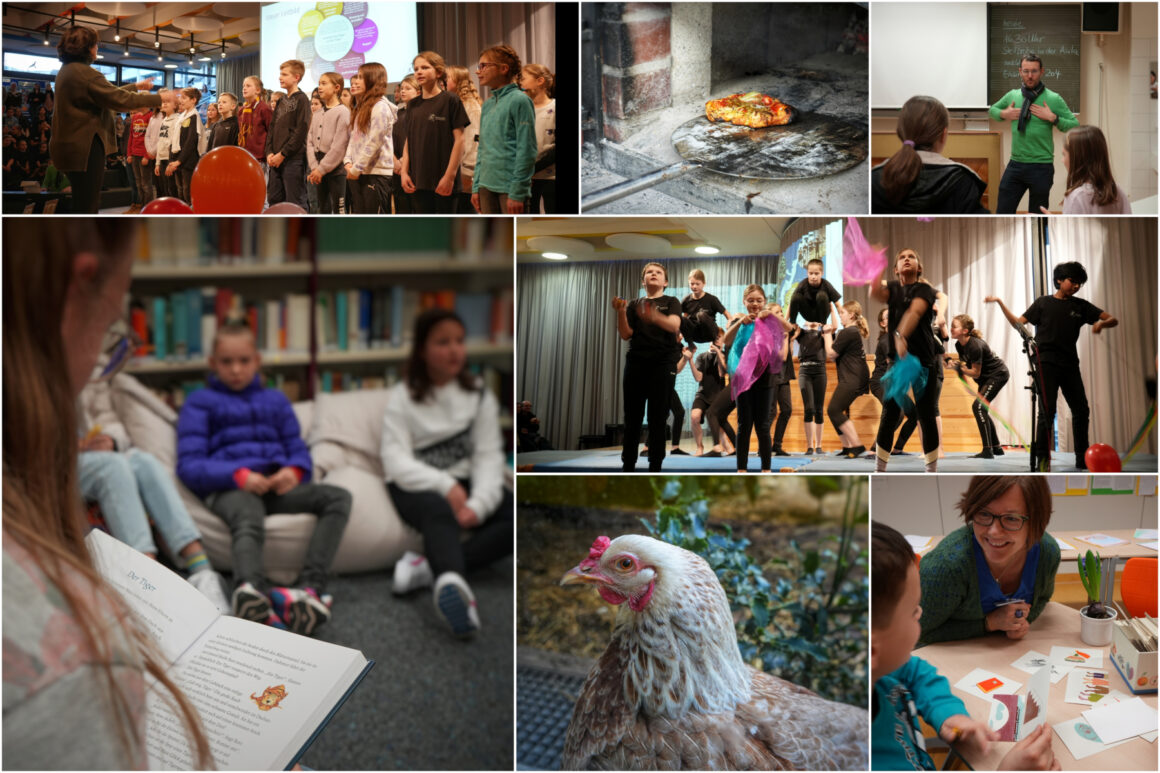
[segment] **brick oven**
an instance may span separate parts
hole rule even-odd
[[[597,159],[602,166],[628,178],[680,160],[669,139],[675,127],[703,111],[705,100],[741,91],[762,90],[801,109],[867,123],[868,70],[867,9],[862,3],[588,3],[582,5],[582,110],[587,163]],[[704,172],[665,185],[665,191],[711,211],[737,212],[747,203],[752,211],[787,212],[865,211],[867,169],[859,164],[857,185],[830,179],[784,183],[752,185]],[[852,182],[855,175],[837,174]]]

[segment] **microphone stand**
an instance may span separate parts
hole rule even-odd
[[[1027,357],[1029,365],[1028,373],[1032,383],[1024,388],[1030,391],[1031,409],[1031,426],[1030,471],[1034,473],[1040,471],[1041,462],[1050,460],[1050,450],[1047,451],[1047,460],[1039,460],[1038,455],[1038,412],[1040,408],[1038,399],[1040,379],[1038,351],[1038,346],[1033,336],[1024,324],[1013,324],[1014,329],[1018,332],[1023,341],[1022,350]]]

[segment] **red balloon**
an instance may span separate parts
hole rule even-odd
[[[1122,468],[1120,459],[1116,451],[1109,445],[1098,443],[1089,446],[1084,456],[1085,462],[1089,471],[1106,473],[1111,472],[1120,472]]]
[[[261,212],[266,193],[266,184],[260,164],[250,153],[240,146],[222,146],[212,150],[200,159],[194,172],[191,187],[192,209],[199,214],[257,214]]]
[[[193,214],[193,209],[183,201],[178,198],[172,197],[161,197],[148,202],[141,210],[141,214],[148,215],[170,215]]]
[[[269,206],[262,214],[304,215],[308,213],[298,205],[291,202],[282,202]]]

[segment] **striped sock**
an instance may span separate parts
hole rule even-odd
[[[201,571],[209,570],[211,567],[206,554],[204,551],[200,551],[185,557],[185,568],[191,574]]]

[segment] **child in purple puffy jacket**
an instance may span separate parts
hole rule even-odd
[[[252,332],[245,325],[224,325],[215,336],[209,363],[214,372],[207,388],[189,394],[178,419],[178,477],[230,526],[235,586],[231,600],[235,616],[283,627],[307,636],[330,618],[330,608],[323,600],[328,575],[349,516],[352,495],[345,489],[330,485],[310,483],[312,462],[290,402],[280,391],[263,387],[259,375],[260,359]],[[264,519],[268,513],[314,513],[318,519],[306,552],[303,569],[293,588],[269,587],[262,570]]]

